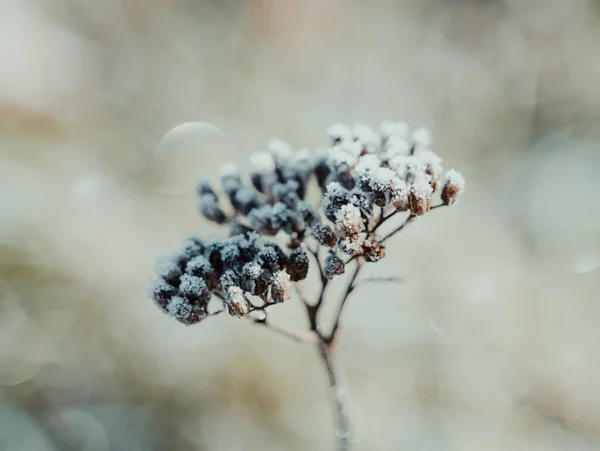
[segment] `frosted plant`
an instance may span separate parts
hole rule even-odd
[[[358,278],[365,265],[385,259],[387,242],[407,225],[436,208],[455,204],[464,189],[464,178],[454,168],[442,176],[442,159],[433,152],[430,132],[422,127],[411,132],[406,122],[387,122],[382,123],[380,135],[364,124],[348,127],[339,123],[329,127],[330,148],[312,158],[307,150],[295,151],[291,145],[279,139],[271,139],[267,151],[251,155],[250,173],[242,174],[234,164],[225,165],[221,171],[220,190],[215,189],[206,179],[198,183],[197,211],[208,220],[228,227],[227,236],[204,238],[194,236],[186,239],[180,249],[157,265],[158,278],[151,283],[150,295],[163,311],[183,324],[190,325],[206,321],[211,316],[225,312],[236,318],[244,318],[293,339],[315,345],[327,370],[337,414],[340,451],[349,448],[349,417],[339,390],[332,358],[343,312],[352,294],[360,284],[369,281],[398,280]],[[309,327],[307,331],[292,331],[272,323],[268,314],[275,305],[291,301],[293,288],[304,306]],[[328,327],[319,322],[324,304],[337,302],[330,298],[328,288],[335,283],[345,284],[342,297],[336,305],[333,321]],[[316,271],[320,283],[312,300],[301,287],[312,268]],[[440,201],[435,203],[434,198],[441,190]],[[318,192],[316,196],[309,195],[310,190]],[[315,197],[316,202],[308,202],[309,197]]]

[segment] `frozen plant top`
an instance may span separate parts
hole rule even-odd
[[[432,135],[425,127],[411,130],[406,122],[384,121],[379,132],[364,124],[350,126],[335,124],[328,128],[329,147],[312,154],[305,149],[297,151],[288,143],[278,138],[271,139],[266,150],[251,155],[249,173],[242,173],[235,164],[226,164],[220,172],[220,190],[205,179],[198,183],[197,209],[206,219],[228,227],[228,236],[207,239],[196,236],[188,238],[177,252],[160,262],[157,268],[158,278],[151,284],[150,295],[162,310],[184,324],[194,324],[210,316],[208,303],[216,298],[232,316],[241,317],[285,301],[291,297],[291,285],[305,279],[315,257],[321,276],[328,280],[343,275],[348,261],[377,262],[386,256],[384,241],[397,231],[382,237],[379,227],[392,216],[405,212],[408,221],[427,214],[433,207],[454,204],[464,189],[464,177],[453,168],[444,174],[441,158],[434,152]],[[318,193],[314,202],[308,202],[307,195],[311,190]],[[318,249],[326,248],[327,256],[321,260]],[[436,194],[440,200],[432,207]]]

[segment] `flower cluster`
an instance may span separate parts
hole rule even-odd
[[[427,214],[432,207],[433,196],[439,192],[442,205],[453,205],[464,188],[464,179],[455,169],[443,174],[442,159],[433,152],[431,134],[425,129],[410,130],[407,124],[400,122],[383,122],[380,133],[363,124],[350,127],[339,124],[329,127],[330,147],[313,158],[307,150],[294,151],[291,145],[278,139],[271,140],[267,151],[252,155],[250,171],[246,180],[234,164],[222,167],[219,193],[207,179],[197,184],[199,213],[216,224],[229,224],[229,237],[203,241],[196,237],[186,240],[181,250],[158,266],[158,278],[151,286],[151,295],[163,310],[185,324],[197,323],[208,315],[208,303],[213,295],[220,298],[231,315],[242,317],[253,311],[284,301],[290,297],[290,284],[306,278],[309,268],[308,250],[319,258],[314,248],[326,247],[329,252],[323,262],[318,261],[322,276],[332,279],[344,273],[348,258],[374,263],[386,256],[384,242],[375,232],[383,222],[397,212],[406,212],[410,219]],[[313,180],[321,192],[322,215],[306,199]],[[289,254],[272,240],[285,241]],[[249,299],[253,296],[261,301],[258,306]]]

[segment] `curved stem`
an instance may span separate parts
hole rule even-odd
[[[344,399],[341,395],[335,367],[332,360],[331,351],[331,344],[323,340],[319,340],[318,346],[320,355],[326,369],[328,375],[330,388],[335,407],[337,419],[337,435],[339,438],[338,451],[346,451],[349,449],[350,427],[350,423]]]

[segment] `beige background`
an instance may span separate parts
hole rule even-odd
[[[590,0],[387,0],[278,0],[108,0],[104,1],[3,0],[0,9],[0,450],[333,450],[332,413],[323,372],[314,350],[232,318],[220,317],[186,329],[162,314],[144,295],[157,256],[173,250],[188,233],[208,234],[217,230],[195,215],[192,185],[196,175],[215,176],[219,166],[230,160],[242,163],[274,135],[309,149],[326,143],[325,128],[334,121],[376,124],[385,119],[401,119],[433,129],[436,150],[448,166],[460,168],[467,179],[467,192],[455,208],[436,211],[397,236],[386,260],[369,269],[405,278],[403,285],[363,286],[346,310],[337,358],[351,405],[356,450],[591,450],[600,447],[599,269],[600,265],[600,4]],[[166,131],[190,120],[217,125],[228,137],[191,130],[159,146]],[[273,313],[282,324],[304,327],[300,302],[293,301]]]

